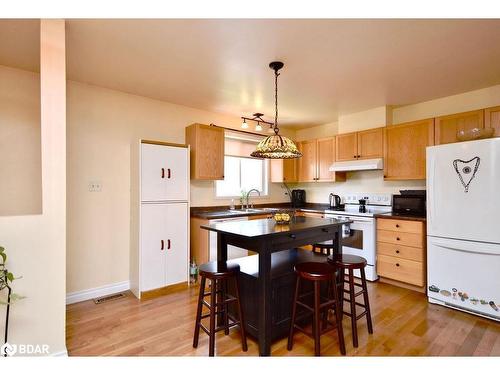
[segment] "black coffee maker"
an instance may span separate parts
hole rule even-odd
[[[305,190],[301,189],[296,189],[292,190],[292,206],[295,208],[300,208],[305,206],[306,202],[306,194]]]

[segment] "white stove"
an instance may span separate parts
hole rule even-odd
[[[376,221],[373,215],[391,212],[392,208],[392,194],[378,194],[359,193],[355,194],[349,194],[343,197],[344,209],[325,210],[325,218],[347,219],[353,222],[343,226],[342,252],[346,254],[351,254],[361,256],[367,260],[367,266],[365,270],[366,278],[371,281],[377,280],[378,276],[376,270]],[[358,203],[360,199],[364,199],[367,203],[363,206]],[[359,272],[355,271],[355,276],[360,277]]]

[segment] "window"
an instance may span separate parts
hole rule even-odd
[[[216,197],[240,197],[242,191],[247,192],[252,189],[257,189],[263,197],[268,194],[268,161],[254,158],[237,156],[230,156],[226,155],[224,161],[224,180],[220,181],[216,181]]]

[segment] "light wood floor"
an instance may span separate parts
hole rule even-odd
[[[350,322],[346,316],[343,322],[348,356],[500,356],[500,324],[489,320],[428,303],[423,294],[381,283],[370,283],[370,297],[374,326],[374,335],[368,335],[365,319],[358,320],[359,338],[359,348],[353,348],[350,330]],[[137,355],[160,356],[208,355],[208,338],[204,333],[200,333],[200,342],[197,349],[192,348],[192,339],[196,306],[197,287],[141,302],[131,295],[126,298],[96,305],[91,300],[67,306],[67,349],[71,356],[133,356]],[[240,337],[237,327],[232,329],[229,337],[219,332],[216,341],[216,356],[258,355],[258,344],[250,338],[248,353],[241,352]],[[313,340],[297,332],[292,352],[286,350],[286,338],[274,343],[272,347],[272,356],[291,356],[313,355]],[[336,356],[340,355],[334,330],[322,336],[321,343],[322,355]]]

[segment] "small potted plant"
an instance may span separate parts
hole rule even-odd
[[[9,320],[10,306],[14,301],[25,298],[12,292],[12,288],[11,284],[16,278],[6,267],[7,256],[4,247],[0,247],[0,292],[7,288],[7,299],[5,300],[0,299],[0,304],[6,305],[6,313],[5,328],[4,343],[7,343],[8,337],[8,326]],[[6,356],[6,354],[3,355]]]

